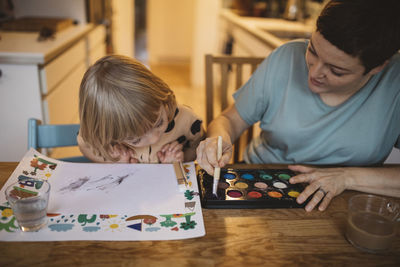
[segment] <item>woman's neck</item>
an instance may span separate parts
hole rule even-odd
[[[333,107],[338,106],[345,102],[364,87],[368,82],[372,76],[373,75],[367,75],[364,77],[366,78],[361,80],[357,87],[351,90],[347,91],[343,91],[339,93],[332,92],[326,93],[320,93],[319,95],[322,101],[327,105]]]

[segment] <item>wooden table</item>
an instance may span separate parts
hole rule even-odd
[[[370,266],[375,265],[400,266],[400,238],[398,233],[393,250],[385,255],[374,255],[358,251],[347,242],[344,236],[348,199],[357,192],[347,191],[334,199],[326,212],[313,211],[308,213],[301,209],[255,209],[251,210],[217,209],[203,209],[206,232],[205,237],[175,241],[79,241],[35,242],[0,242],[0,266],[166,266],[170,267],[179,266],[252,266],[270,265],[275,266],[289,265],[320,266],[332,265],[339,266]],[[18,163],[0,163],[0,185],[2,186],[11,174]]]

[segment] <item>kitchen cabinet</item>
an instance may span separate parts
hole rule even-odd
[[[233,27],[229,32],[233,39],[233,49],[232,54],[235,56],[258,57],[267,57],[274,47],[267,44],[259,40],[250,34],[246,31],[242,29],[237,27]]]
[[[1,62],[0,67],[1,74],[0,81],[0,120],[1,124],[0,139],[0,161],[19,161],[27,148],[27,121],[29,117],[43,118],[41,103],[40,84],[37,65],[2,64]]]
[[[225,9],[220,12],[222,38],[226,39],[223,42],[228,40],[232,42],[232,55],[236,56],[255,57],[267,57],[271,51],[280,44],[276,44],[270,43],[266,40],[255,35],[252,31],[252,24],[250,23],[252,20],[245,17],[238,16],[228,9]]]
[[[267,57],[271,51],[288,41],[288,40],[298,38],[308,38],[313,30],[314,22],[310,20],[305,22],[289,21],[282,19],[271,18],[251,17],[240,16],[236,14],[229,9],[224,9],[220,12],[220,16],[222,23],[222,32],[227,36],[233,37],[233,55],[238,56],[248,56]]]
[[[56,124],[79,123],[78,110],[78,95],[80,82],[87,68],[106,53],[105,40],[105,26],[88,24],[86,25],[75,26],[57,33],[54,40],[48,40],[41,43],[36,41],[36,34],[30,33],[1,32],[2,40],[0,44],[0,119],[3,129],[0,133],[0,161],[19,161],[27,150],[27,122],[30,117],[40,119],[44,123]]]

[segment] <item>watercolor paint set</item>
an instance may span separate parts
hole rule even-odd
[[[203,208],[299,208],[304,207],[307,202],[299,204],[296,201],[297,196],[304,190],[305,184],[290,184],[289,179],[296,174],[289,169],[243,169],[221,168],[221,172],[216,195],[212,193],[213,181],[213,176],[209,175],[203,169],[198,168],[197,173],[201,203]]]

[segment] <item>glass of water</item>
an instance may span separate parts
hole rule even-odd
[[[8,203],[9,202],[19,226],[22,231],[37,231],[47,224],[47,211],[50,189],[50,185],[46,180],[27,179],[21,180],[8,186],[5,192]]]

